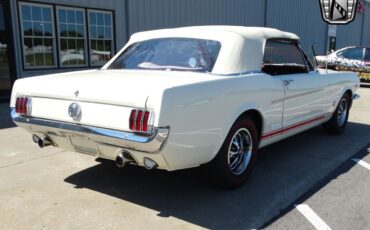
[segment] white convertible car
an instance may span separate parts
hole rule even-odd
[[[121,50],[101,69],[50,75],[18,80],[14,85],[11,101],[11,115],[15,123],[33,134],[33,140],[41,147],[52,145],[63,149],[90,154],[96,157],[115,160],[117,165],[135,164],[150,169],[178,170],[207,164],[217,180],[225,185],[232,187],[240,186],[251,173],[255,163],[258,149],[293,135],[322,124],[326,131],[336,134],[344,131],[353,99],[359,98],[356,92],[360,84],[357,76],[352,73],[341,73],[316,68],[300,44],[296,35],[274,29],[225,26],[201,26],[151,31],[134,34],[126,46]]]

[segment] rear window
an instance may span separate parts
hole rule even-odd
[[[135,43],[128,47],[107,69],[132,69],[155,70],[182,71],[205,72],[211,72],[215,64],[221,48],[220,42],[211,40],[184,38],[163,38],[159,39],[153,39]]]

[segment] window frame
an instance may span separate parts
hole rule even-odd
[[[89,67],[102,67],[109,63],[109,60],[105,63],[102,65],[96,65],[92,64],[91,51],[91,40],[109,40],[107,39],[102,39],[96,38],[92,39],[90,35],[90,13],[94,12],[97,13],[110,14],[111,18],[111,55],[110,60],[114,57],[115,49],[115,41],[114,24],[115,26],[114,19],[114,12],[112,11],[103,10],[93,9],[88,8],[86,11],[87,25],[86,24],[88,39],[88,45],[89,55],[88,59],[89,63]],[[104,22],[104,26],[105,28],[105,24]]]
[[[77,6],[69,4],[65,4],[41,2],[34,1],[30,2],[25,0],[18,0],[16,3],[16,7],[18,24],[20,24],[17,29],[19,33],[19,38],[20,40],[18,44],[20,49],[22,60],[22,71],[26,72],[31,71],[55,70],[68,69],[82,69],[87,68],[91,69],[105,66],[109,61],[102,65],[91,65],[90,52],[90,40],[88,11],[95,11],[105,13],[109,13],[111,16],[111,37],[111,57],[112,59],[117,51],[116,40],[116,31],[115,10],[110,9],[106,8],[87,7]],[[41,66],[27,67],[25,60],[25,54],[23,46],[24,44],[23,27],[23,23],[21,12],[21,4],[28,5],[38,5],[42,7],[47,7],[51,9],[52,28],[53,36],[51,37],[53,42],[53,56],[54,66]],[[86,50],[86,60],[87,64],[83,66],[78,65],[64,66],[60,65],[59,54],[60,56],[59,33],[57,11],[57,7],[63,7],[75,9],[81,9],[84,13],[84,19],[85,23],[84,30],[86,34],[85,40],[86,39],[88,40],[85,42]]]
[[[301,43],[298,40],[298,47],[300,50],[306,63],[306,66],[310,73],[311,72],[317,71],[317,67],[312,61],[308,54]],[[310,67],[311,65],[312,69]]]
[[[56,5],[55,8],[56,16],[55,14],[56,21],[55,23],[57,27],[56,33],[57,31],[58,49],[58,68],[63,69],[77,68],[86,67],[90,67],[89,62],[90,62],[89,55],[90,54],[88,44],[89,37],[88,33],[86,15],[86,9],[83,8],[66,6]],[[59,9],[78,11],[82,12],[83,14],[84,37],[82,38],[74,37],[76,38],[68,37],[64,37],[60,36],[60,28],[59,23],[60,25],[59,18]],[[73,65],[62,65],[60,56],[61,52],[61,39],[67,39],[83,40],[84,42],[84,56],[85,64]]]
[[[56,46],[56,39],[57,39],[55,31],[55,20],[54,9],[53,5],[49,4],[36,3],[32,2],[25,2],[21,1],[23,2],[18,2],[18,13],[19,17],[18,17],[20,33],[21,41],[20,39],[21,46],[22,58],[22,62],[23,70],[46,70],[58,68],[57,56],[56,51],[57,51]],[[40,37],[32,35],[33,36],[25,36],[24,33],[23,23],[22,6],[32,6],[48,8],[50,9],[51,19],[52,32],[52,36],[50,37],[40,36]],[[25,37],[29,37],[33,39],[36,37],[36,38],[40,38],[42,39],[46,38],[50,38],[52,39],[53,47],[52,45],[53,53],[53,59],[54,65],[46,66],[45,65],[41,66],[27,66],[26,63],[26,53],[24,49],[24,41]]]

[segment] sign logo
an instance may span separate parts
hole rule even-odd
[[[73,103],[69,106],[68,111],[68,115],[75,120],[80,118],[81,114],[81,109],[80,105],[76,103]]]
[[[354,20],[356,12],[358,0],[320,0],[320,3],[322,14],[323,19],[327,22],[331,24],[346,24]]]

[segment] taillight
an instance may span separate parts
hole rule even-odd
[[[29,97],[17,97],[16,100],[16,113],[19,115],[24,115],[29,116],[31,115],[32,107],[32,99]]]
[[[143,123],[142,124],[142,128],[144,132],[148,132],[148,126],[150,114],[150,112],[146,111],[144,113]]]
[[[129,122],[129,126],[130,130],[134,130],[135,128],[135,121],[137,112],[136,110],[132,110],[131,113]]]
[[[137,132],[147,132],[147,133],[152,131],[153,126],[152,121],[153,123],[153,113],[149,111],[143,110],[133,109],[131,112],[130,118],[129,121],[129,126],[130,130]]]
[[[139,110],[137,113],[135,125],[135,130],[138,131],[143,131],[142,129],[143,115],[143,111]]]

